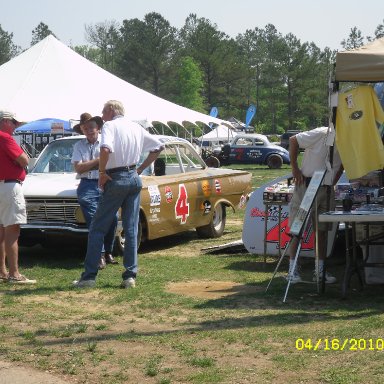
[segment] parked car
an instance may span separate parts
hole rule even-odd
[[[223,234],[226,221],[226,207],[236,209],[242,197],[250,191],[251,174],[245,171],[209,168],[188,141],[180,138],[165,136],[158,136],[166,148],[156,161],[154,166],[146,170],[142,174],[143,186],[141,194],[139,237],[140,242],[178,233],[195,228],[199,236],[204,238],[219,237]],[[67,242],[76,237],[86,239],[88,231],[77,199],[76,190],[79,183],[71,163],[72,152],[74,144],[85,136],[72,136],[53,141],[47,145],[39,156],[33,168],[26,177],[23,187],[27,208],[27,224],[21,226],[20,245],[30,246],[36,244],[57,246],[60,240]],[[120,251],[124,248],[124,234],[119,220],[117,235],[117,244]]]
[[[296,130],[288,130],[287,132],[283,133],[280,137],[280,146],[284,148],[289,151],[289,139],[290,137],[295,135],[298,133],[300,133],[300,131]]]
[[[280,168],[284,164],[290,164],[289,154],[287,150],[278,145],[271,143],[265,135],[257,134],[238,134],[233,139],[230,144],[224,145],[219,153],[216,154],[221,164],[247,163],[250,164],[264,164],[273,169]]]

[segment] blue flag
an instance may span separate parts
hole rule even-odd
[[[212,107],[210,111],[209,115],[216,118],[218,114],[218,108],[216,107]]]
[[[209,114],[210,116],[216,118],[218,114],[218,108],[216,107],[212,107]],[[209,126],[212,130],[213,124],[214,123],[211,123],[210,122]]]
[[[256,106],[252,104],[251,104],[248,109],[246,113],[246,118],[245,122],[246,126],[250,126],[249,125],[256,113]]]

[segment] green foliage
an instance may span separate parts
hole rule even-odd
[[[102,23],[97,23],[94,25],[86,25],[85,27],[87,39],[93,46],[97,47],[97,51],[91,48],[85,53],[92,54],[94,59],[93,61],[103,68],[112,72],[116,71],[115,58],[115,53],[119,40],[119,30],[118,32],[119,25],[113,20],[111,21],[106,21]],[[96,51],[98,55],[95,55]]]
[[[350,33],[350,34],[347,39],[343,39],[341,43],[342,47],[346,50],[349,50],[358,48],[364,44],[364,38],[363,38],[361,30],[357,29],[357,27],[351,28]]]
[[[102,51],[100,48],[96,48],[86,45],[82,45],[84,46],[76,46],[72,47],[73,50],[87,59],[100,66],[101,67],[103,67]]]
[[[2,29],[0,24],[0,65],[8,61],[17,54],[20,49],[20,47],[16,46],[12,41],[13,37],[13,33],[8,33]]]
[[[219,31],[216,25],[211,23],[208,19],[203,18],[199,18],[194,14],[190,14],[186,20],[185,24],[181,29],[179,35],[180,37],[181,51],[193,57],[199,65],[204,74],[205,90],[205,97],[209,105],[218,104],[216,99],[222,91],[225,84],[222,76],[223,70],[230,59],[231,51],[227,51],[229,39],[224,33]]]
[[[195,62],[191,57],[184,57],[181,61],[178,76],[178,80],[177,82],[179,91],[179,95],[176,99],[177,102],[182,105],[191,109],[201,112],[205,112],[203,106],[203,97],[201,96],[201,92],[203,85],[202,74],[198,66]]]
[[[32,37],[31,46],[33,46],[34,45],[48,36],[52,34],[52,35],[56,37],[54,33],[49,29],[48,25],[42,22],[40,22],[36,28],[32,31]]]
[[[146,14],[143,21],[138,19],[124,20],[120,30],[120,39],[117,52],[118,72],[123,78],[132,83],[157,95],[162,95],[161,88],[166,82],[166,77],[170,76],[169,72],[176,47],[176,29],[158,13],[153,12]]]
[[[376,39],[384,37],[384,20],[383,18],[383,22],[377,26],[377,28],[375,30],[375,37]]]

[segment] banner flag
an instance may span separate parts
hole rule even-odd
[[[246,118],[245,122],[246,126],[250,126],[249,125],[256,113],[256,106],[252,104],[251,104],[248,109],[246,113]]]
[[[212,117],[216,118],[218,115],[218,108],[214,106],[214,107],[211,108],[209,115]],[[210,122],[209,126],[212,130],[213,126],[213,123],[211,123]]]

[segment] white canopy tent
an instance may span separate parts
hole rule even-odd
[[[104,104],[108,100],[112,99],[121,101],[124,105],[127,116],[133,120],[141,121],[149,125],[156,121],[167,125],[171,122],[184,126],[186,122],[195,124],[200,122],[206,125],[211,123],[218,124],[229,124],[228,122],[186,108],[165,100],[138,88],[95,65],[55,38],[52,34],[0,67],[0,82],[2,89],[0,96],[0,107],[8,109],[16,113],[18,120],[28,122],[49,116],[65,120],[78,120],[81,113],[88,112],[94,115],[100,115]]]
[[[236,134],[233,129],[223,125],[219,125],[206,134],[200,137],[199,136],[199,141],[203,143],[206,142],[219,144],[217,143],[221,142],[227,142],[232,140],[232,139]]]

